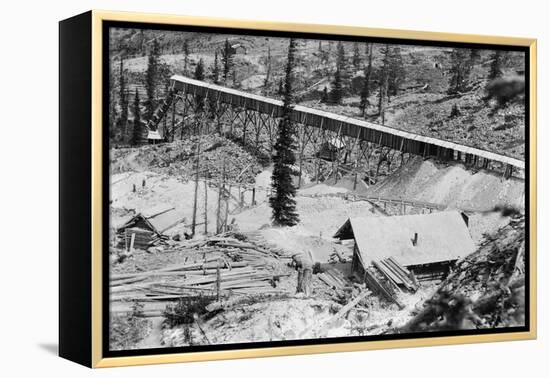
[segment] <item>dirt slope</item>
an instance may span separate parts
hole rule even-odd
[[[468,170],[461,164],[447,164],[437,163],[431,160],[425,160],[419,157],[414,157],[396,172],[385,180],[370,188],[369,194],[379,196],[391,198],[400,198],[442,204],[452,208],[482,211],[491,209],[498,205],[508,205],[524,209],[525,181],[520,179],[504,179],[501,175],[485,171],[475,171]]]

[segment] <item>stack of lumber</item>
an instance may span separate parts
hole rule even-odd
[[[414,275],[414,274],[397,262],[393,256],[382,260],[372,262],[373,265],[389,282],[399,290],[404,291],[417,292],[419,285]]]
[[[324,283],[331,288],[337,290],[341,290],[350,283],[347,280],[341,272],[335,269],[330,269],[322,273],[317,274],[317,277]]]
[[[400,301],[397,296],[397,287],[392,281],[387,279],[380,271],[371,266],[365,270],[365,282],[368,288],[375,294],[391,303],[396,303],[401,310],[405,307]]]
[[[184,296],[201,294],[216,295],[224,295],[239,294],[248,295],[270,293],[287,293],[281,288],[276,287],[279,278],[289,274],[273,268],[273,263],[278,261],[278,256],[270,251],[254,244],[231,237],[221,237],[217,236],[198,241],[186,241],[172,248],[195,257],[200,256],[199,261],[185,258],[185,263],[167,266],[154,270],[126,273],[112,274],[110,278],[110,301],[167,301],[176,300]]]

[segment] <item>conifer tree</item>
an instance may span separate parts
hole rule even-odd
[[[126,87],[126,83],[124,75],[124,66],[123,58],[120,59],[120,66],[119,73],[120,77],[119,84],[119,105],[121,110],[120,117],[120,124],[122,135],[122,139],[128,138],[127,137],[128,110],[129,105],[128,96]]]
[[[381,52],[383,59],[383,65],[381,70],[379,84],[378,103],[378,107],[380,119],[382,124],[385,124],[385,108],[387,100],[388,88],[390,71],[391,59],[391,48],[387,44],[382,47]]]
[[[279,124],[278,137],[275,147],[275,154],[273,157],[274,166],[272,176],[272,186],[274,193],[269,202],[272,209],[272,217],[274,225],[285,226],[291,226],[296,225],[299,221],[299,217],[296,211],[296,203],[295,199],[296,191],[292,181],[293,171],[293,166],[296,162],[294,151],[296,148],[294,127],[291,118],[293,98],[292,94],[293,88],[293,73],[295,62],[296,43],[294,39],[290,39],[287,62],[285,72],[284,90],[282,117]]]
[[[349,88],[350,86],[350,76],[348,64],[345,53],[345,49],[343,44],[340,40],[337,45],[337,54],[336,65],[337,71],[339,70],[340,79],[342,88],[342,97]]]
[[[491,62],[488,77],[489,80],[493,80],[501,76],[502,76],[502,72],[501,68],[502,62],[501,55],[501,51],[497,50],[495,50],[492,55],[491,58]]]
[[[355,69],[358,70],[360,67],[361,57],[360,59],[359,45],[358,43],[354,43],[353,50],[353,54],[352,63]]]
[[[234,52],[228,40],[229,39],[225,39],[224,47],[222,51],[222,55],[223,75],[224,83],[228,84],[227,83],[227,81],[230,75],[231,71],[233,67],[233,58]]]
[[[146,73],[145,84],[147,97],[146,104],[146,119],[152,119],[155,110],[156,104],[156,97],[157,91],[156,87],[159,74],[159,44],[157,39],[153,39],[152,45],[150,51],[148,59],[148,63]]]
[[[321,102],[324,103],[328,103],[329,99],[327,87],[325,86],[323,90],[323,93],[321,98]]]
[[[205,77],[204,72],[204,63],[202,57],[197,64],[195,70],[194,75],[194,79],[203,81]]]
[[[188,68],[189,66],[189,52],[190,54],[189,48],[189,44],[187,39],[185,39],[183,43],[183,50],[184,60],[183,75],[185,76],[189,76]]]
[[[133,113],[134,119],[133,123],[134,125],[132,138],[131,143],[133,145],[140,145],[142,142],[143,126],[141,120],[141,114],[139,94],[137,88],[136,88],[133,106]]]
[[[218,52],[216,49],[214,59],[214,65],[212,71],[212,80],[214,84],[219,84],[219,74],[220,76],[219,65]]]
[[[470,55],[468,49],[454,48],[451,54],[451,64],[449,85],[448,92],[450,94],[456,94],[462,92],[466,90],[469,84],[469,77],[471,69],[470,61],[469,59]]]
[[[396,46],[391,49],[390,56],[388,76],[388,95],[396,96],[399,92],[400,86],[403,81],[405,77],[405,71],[402,57],[401,52],[401,48],[398,46]]]
[[[271,73],[271,50],[269,45],[268,49],[266,61],[266,75],[264,80],[263,91],[264,95],[267,94]]]
[[[343,96],[343,89],[341,72],[339,67],[337,67],[336,70],[332,84],[332,87],[330,95],[330,99],[333,104],[341,104]]]
[[[370,95],[370,80],[372,72],[373,43],[369,43],[366,47],[366,53],[368,57],[368,62],[364,70],[364,75],[362,89],[361,88],[360,104],[361,116],[364,117],[366,116],[366,110],[369,103],[368,99]]]

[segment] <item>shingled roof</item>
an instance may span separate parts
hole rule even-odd
[[[371,261],[394,257],[402,266],[408,266],[435,263],[456,260],[475,251],[475,246],[461,212],[456,211],[438,213],[382,217],[365,217],[349,218],[333,237],[343,239],[354,238],[362,261],[366,265],[370,265]],[[413,242],[416,232],[418,236],[416,246]]]

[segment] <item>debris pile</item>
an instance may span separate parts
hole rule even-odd
[[[514,218],[506,225],[493,234],[487,235],[478,250],[458,263],[456,269],[441,285],[434,296],[426,302],[425,308],[400,330],[401,333],[458,329],[477,329],[521,326],[525,326],[525,220],[523,215]]]
[[[254,183],[256,175],[262,171],[262,167],[253,156],[237,144],[225,138],[215,135],[204,135],[200,136],[192,136],[188,138],[170,143],[145,146],[138,148],[111,149],[111,170],[112,174],[130,171],[149,171],[190,178],[196,169],[197,143],[200,139],[200,157],[201,177],[213,178],[217,179],[221,178],[223,169],[223,162],[226,162],[225,167],[226,179],[232,182],[247,183]]]

